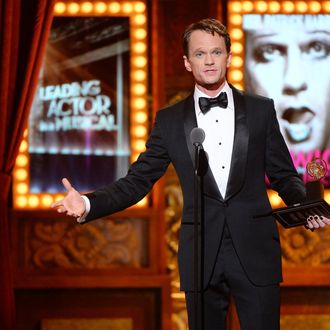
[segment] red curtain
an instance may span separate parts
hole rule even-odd
[[[15,330],[15,315],[10,242],[8,216],[9,204],[9,196],[11,177],[23,132],[26,126],[30,107],[37,84],[39,71],[42,61],[52,20],[54,0],[0,0],[0,131],[0,329],[5,330]]]

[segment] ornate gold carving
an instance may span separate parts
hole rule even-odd
[[[172,330],[187,330],[188,328],[188,321],[185,303],[185,298],[184,293],[178,293],[176,294],[172,294],[173,311],[172,316]]]
[[[178,291],[180,287],[177,259],[179,232],[181,223],[183,200],[182,192],[173,166],[170,166],[165,177],[165,194],[166,202],[165,215],[166,229],[167,261],[167,267],[170,273],[172,281],[171,280],[172,292],[172,305],[173,309],[172,316],[172,330],[184,330],[188,329],[188,325],[184,293]]]
[[[165,176],[165,192],[164,190],[166,204],[165,211],[166,234],[167,256],[167,267],[170,273],[172,279],[171,284],[173,293],[179,292],[180,284],[177,260],[178,248],[179,232],[181,224],[183,201],[182,193],[178,178],[172,165],[170,165]],[[170,97],[167,106],[172,105],[186,98],[190,92],[185,91],[176,91],[175,94]]]
[[[144,235],[141,230],[142,222],[137,219],[123,219],[118,222],[105,217],[103,221],[96,221],[82,226],[61,220],[51,221],[37,221],[31,222],[27,227],[31,232],[26,235],[28,238],[28,247],[30,258],[28,262],[32,268],[42,269],[55,268],[107,268],[122,265],[134,267],[141,267],[144,261],[143,258],[146,244],[142,242]]]
[[[280,228],[281,238],[281,243],[283,255],[283,265],[290,265],[295,264],[304,265],[311,265],[315,266],[330,263],[330,231],[325,229],[320,229],[314,232],[307,230],[303,227],[300,227],[287,230]]]
[[[166,235],[167,253],[168,257],[167,262],[167,267],[171,275],[172,281],[171,283],[173,292],[179,292],[179,287],[180,287],[178,270],[177,259],[178,246],[179,232],[181,222],[183,201],[181,188],[180,188],[178,180],[172,166],[170,166],[166,174],[165,196],[166,200],[165,218],[166,224]]]

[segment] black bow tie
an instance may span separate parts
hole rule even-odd
[[[215,98],[211,98],[201,97],[199,99],[199,105],[200,109],[203,113],[204,114],[208,112],[212,107],[214,107],[218,106],[223,108],[227,108],[228,104],[228,101],[226,92],[221,92],[219,96]]]

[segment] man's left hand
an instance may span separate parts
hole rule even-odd
[[[323,216],[313,215],[315,216],[309,216],[307,219],[307,228],[311,229],[315,229],[322,228],[328,225],[329,227],[330,225],[330,219]]]

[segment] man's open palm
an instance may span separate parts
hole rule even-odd
[[[70,216],[73,216],[77,218],[81,217],[84,214],[85,210],[85,203],[79,192],[74,189],[69,181],[65,178],[64,179],[63,177],[62,182],[67,191],[67,195],[63,199],[53,203],[51,206],[53,208],[57,208],[58,213],[65,213]]]

